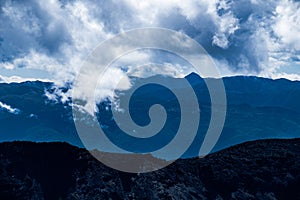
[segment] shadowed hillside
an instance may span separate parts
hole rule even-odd
[[[65,143],[43,143],[21,142],[9,142],[0,144],[0,199],[110,199],[231,199],[300,199],[300,192],[298,188],[300,184],[300,139],[292,139],[290,140],[263,140],[244,143],[215,153],[201,159],[197,158],[180,160],[161,170],[144,174],[132,174],[116,171],[105,166],[93,158],[86,150],[77,148]]]

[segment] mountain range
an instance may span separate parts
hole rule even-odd
[[[283,79],[274,80],[256,77],[239,76],[223,78],[224,85],[226,90],[227,100],[227,111],[225,124],[220,138],[212,152],[214,152],[239,143],[260,139],[277,138],[295,138],[300,137],[300,82]],[[18,111],[17,113],[4,107],[0,107],[0,142],[17,140],[40,142],[51,142],[56,141],[65,142],[80,147],[84,147],[78,136],[73,122],[72,109],[70,105],[71,100],[66,102],[50,100],[45,94],[55,94],[54,84],[50,83],[35,81],[36,82],[9,83],[0,83],[0,102]],[[189,82],[193,88],[198,98],[201,112],[200,128],[192,145],[182,157],[193,157],[197,156],[209,123],[211,112],[211,106],[209,94],[204,79],[200,77],[197,74],[193,73],[185,77]],[[139,119],[139,124],[147,124],[147,109],[140,106],[145,103],[150,105],[159,96],[159,102],[166,102],[171,106],[175,104],[176,100],[167,95],[157,95],[158,94],[167,94],[163,89],[155,87],[148,87],[147,90],[143,90],[135,96],[140,99],[136,101],[137,105],[130,108],[132,116],[146,116]],[[122,137],[118,134],[116,125],[112,123],[111,118],[105,116],[110,114],[104,109],[103,105],[109,101],[98,105],[99,111],[97,115],[100,122],[109,126],[107,133],[115,143],[122,144],[134,152],[138,152],[144,150],[142,146],[126,140],[126,137]],[[158,79],[174,83],[174,88],[183,79],[158,76],[145,79],[136,79],[135,81],[140,82]],[[167,135],[172,133],[167,132],[166,137],[161,140],[150,143],[153,147],[159,147],[171,137]],[[175,105],[173,111],[174,116],[172,120],[176,120],[176,115],[180,115]],[[170,122],[169,130],[173,130],[177,127]],[[59,88],[64,92],[68,91],[69,87]],[[215,81],[215,79],[209,79],[209,81]],[[176,88],[180,90],[184,90],[184,88]]]

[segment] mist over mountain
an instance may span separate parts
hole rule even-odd
[[[213,151],[219,150],[242,142],[253,140],[271,138],[295,138],[300,136],[300,127],[298,122],[300,121],[300,82],[283,79],[274,80],[256,77],[236,76],[223,78],[227,97],[227,114],[224,128],[220,138]],[[10,141],[19,140],[40,142],[63,141],[83,148],[83,146],[78,136],[74,125],[70,101],[64,102],[51,100],[45,95],[46,93],[55,95],[55,91],[52,83],[38,82],[26,82],[20,83],[0,84],[0,102],[8,106],[12,109],[17,109],[17,113],[2,106],[0,109],[0,141]],[[198,98],[201,114],[198,133],[193,143],[183,157],[192,157],[197,156],[209,123],[211,114],[211,106],[209,94],[204,81],[215,81],[215,79],[203,79],[194,73],[187,76],[186,78],[192,86]],[[146,90],[141,90],[136,96],[136,106],[132,107],[130,111],[132,116],[146,116],[139,119],[139,124],[147,124],[147,108],[142,106],[146,103],[151,104],[152,98],[159,96],[159,101],[164,102],[173,107],[171,120],[176,120],[179,108],[175,106],[175,99],[168,96],[164,89],[149,86]],[[127,140],[118,134],[116,125],[110,119],[107,111],[103,105],[110,102],[104,102],[98,105],[99,111],[97,114],[100,124],[108,125],[107,134],[115,143],[120,144],[134,152],[140,152],[142,147],[135,143]],[[166,137],[161,140],[153,140],[151,144],[154,147],[159,147],[168,141],[176,130],[176,126],[171,123],[167,127]],[[186,89],[179,86],[182,79],[177,79],[169,77],[156,76],[147,79],[160,79],[173,83],[175,89],[182,90]],[[135,81],[143,82],[145,79],[136,79]],[[69,88],[60,88],[66,92]],[[88,115],[86,119],[88,121]]]

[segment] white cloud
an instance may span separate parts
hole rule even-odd
[[[288,0],[272,0],[268,1],[256,0],[242,0],[238,1],[228,0],[189,0],[185,1],[173,0],[156,0],[150,1],[144,0],[106,1],[88,0],[60,1],[56,0],[44,1],[33,0],[23,1],[4,0],[0,4],[0,18],[1,22],[0,31],[0,68],[5,69],[25,68],[43,70],[50,74],[49,81],[53,81],[60,85],[73,81],[87,55],[100,43],[117,33],[134,28],[149,27],[157,27],[170,28],[187,34],[203,45],[216,61],[223,75],[233,74],[256,75],[271,77],[283,77],[295,79],[296,72],[286,72],[284,67],[291,64],[300,65],[291,59],[299,56],[300,46],[300,15],[299,2]],[[153,59],[160,59],[158,55],[141,52],[137,52],[128,57],[123,59],[125,65],[131,62],[140,65],[147,63],[155,63]],[[113,85],[112,81],[117,75],[124,76],[124,71],[114,69],[107,73],[108,84],[102,94],[96,94],[100,98],[106,95],[113,96],[109,87]],[[10,77],[2,75],[1,80],[9,82],[13,81],[32,80],[36,78],[25,78],[20,75]],[[176,77],[187,70],[172,71],[168,68],[172,65],[178,67],[178,63],[173,63],[168,60],[160,63],[167,63],[165,69]],[[158,73],[155,68],[148,70],[149,74]],[[145,70],[137,74],[146,77]],[[95,74],[90,72],[91,77]],[[39,80],[48,80],[44,78]]]
[[[192,72],[194,71],[189,67],[177,64],[169,63],[158,64],[156,63],[147,63],[149,64],[145,64],[138,66],[129,66],[127,73],[128,76],[132,76],[144,78],[157,75],[169,76],[178,78],[182,78]]]
[[[275,33],[279,36],[284,45],[288,45],[287,48],[291,48],[295,50],[300,50],[300,36],[299,38],[300,30],[300,6],[298,2],[289,1],[287,0],[282,0],[276,8],[276,12],[275,10],[277,16],[275,26],[274,24],[274,29]]]
[[[74,74],[90,51],[100,42],[110,36],[110,33],[105,32],[103,23],[93,16],[90,8],[95,6],[88,2],[86,3],[80,1],[72,3],[67,3],[64,7],[56,0],[43,2],[32,0],[25,3],[20,3],[12,1],[6,1],[2,9],[3,13],[0,20],[4,23],[0,29],[0,37],[3,39],[0,46],[1,50],[1,60],[0,67],[10,69],[20,67],[42,69],[49,72],[57,78],[53,81],[69,81],[74,78]]]
[[[3,109],[13,114],[19,114],[20,112],[20,110],[16,108],[12,108],[11,106],[4,103],[0,102],[0,109],[2,110]]]
[[[18,76],[12,76],[6,77],[8,76],[1,76],[0,74],[0,83],[19,83],[29,81],[37,81],[48,82],[52,81],[50,79],[36,78],[26,78]]]
[[[229,44],[228,37],[234,33],[239,27],[238,23],[238,19],[235,18],[230,11],[229,12],[223,15],[218,17],[219,23],[219,30],[213,37],[213,44],[214,44],[224,49],[228,48]]]

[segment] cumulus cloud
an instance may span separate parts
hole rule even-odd
[[[289,1],[282,1],[284,2],[280,2],[275,11],[277,15],[277,20],[274,26],[274,30],[276,34],[277,34],[283,44],[287,45],[288,50],[289,49],[296,50],[300,50],[300,39],[299,35],[300,31],[300,6],[298,3],[294,3]]]
[[[46,1],[30,0],[26,1],[14,0],[5,0],[0,2],[0,69],[11,70],[18,68],[43,70],[50,74],[49,80],[61,85],[72,82],[76,76],[82,63],[90,52],[100,43],[116,34],[133,28],[152,27],[170,28],[187,34],[201,44],[213,58],[218,65],[220,71],[224,75],[248,74],[274,78],[281,77],[297,79],[299,70],[291,65],[299,67],[300,51],[300,6],[298,1],[286,0],[272,0],[268,1],[256,0],[188,0],[183,2],[178,0],[155,0],[151,1],[143,0],[106,1],[88,0],[54,0]],[[116,75],[129,76],[123,69],[132,66],[129,62],[141,65],[159,60],[161,64],[165,64],[165,69],[175,76],[182,76],[190,70],[181,69],[171,71],[170,66],[184,68],[185,66],[172,61],[166,57],[167,61],[161,61],[165,55],[146,52],[138,52],[118,63],[124,68],[120,70],[115,69],[114,73],[107,73],[106,80],[110,81],[115,79]],[[22,81],[22,75],[17,76],[21,78],[5,76],[2,74],[1,81]],[[134,71],[135,75],[147,76],[147,71],[151,74],[160,72],[150,69],[148,64],[148,69],[138,73]],[[107,87],[106,95],[112,95]],[[146,63],[140,63],[142,59]],[[27,77],[36,77],[28,75]]]

